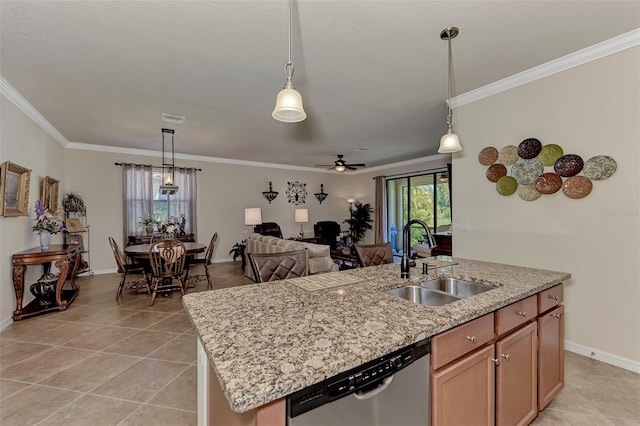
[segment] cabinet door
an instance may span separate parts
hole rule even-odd
[[[527,425],[537,416],[537,323],[533,322],[521,329],[499,340],[496,344],[496,354],[500,362],[496,370],[496,425]]]
[[[494,425],[495,395],[495,378],[494,349],[493,345],[474,353],[433,374],[432,379],[432,424],[437,426],[442,425],[460,426],[487,425]]]
[[[564,386],[564,307],[559,305],[559,307],[541,316],[538,320],[539,328],[538,332],[539,336],[539,375],[538,394],[539,410],[542,411],[560,391]]]

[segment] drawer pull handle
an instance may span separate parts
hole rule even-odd
[[[466,336],[467,339],[472,343],[476,343],[476,339],[477,340],[475,336]]]
[[[558,313],[554,314],[551,315],[557,319],[561,319],[560,318],[561,315]]]
[[[500,360],[497,358],[492,358],[491,360],[496,366],[500,365]]]
[[[501,355],[504,359],[508,361],[510,357],[510,355],[508,354],[501,354]]]
[[[518,314],[524,317],[526,316],[526,311],[519,311]]]
[[[556,296],[552,295],[549,295],[549,299],[550,298],[556,301],[560,300],[559,299],[559,296],[555,295]]]

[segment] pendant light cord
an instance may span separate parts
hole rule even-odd
[[[447,119],[448,129],[450,133],[452,130],[452,122],[451,124],[452,119],[451,96],[451,84],[452,66],[452,62],[451,55],[452,57],[451,40],[451,33],[449,33],[448,42],[448,103],[448,115]]]
[[[291,54],[292,24],[291,26],[292,18],[292,0],[289,0],[288,5],[289,10],[288,33],[288,61],[285,67],[285,72],[287,79],[287,84],[290,84],[294,73],[294,69],[291,58]]]

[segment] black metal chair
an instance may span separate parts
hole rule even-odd
[[[214,233],[211,239],[204,258],[197,258],[191,259],[188,263],[187,270],[184,280],[187,284],[190,277],[190,272],[194,267],[202,265],[204,268],[209,289],[213,288],[211,276],[208,268],[210,264],[211,265],[214,252],[218,237],[218,233]],[[197,275],[195,276],[191,276],[192,280],[198,280],[203,275]]]
[[[146,288],[147,294],[150,294],[150,279],[142,265],[132,264],[127,263],[124,256],[121,252],[114,238],[110,236],[108,239],[117,264],[117,272],[122,274],[117,290],[116,296],[116,300],[121,296],[125,283],[126,279],[129,274],[140,274],[144,275],[144,279],[133,282],[130,284],[137,284],[141,282],[144,282]]]
[[[332,251],[337,249],[337,239],[340,235],[341,231],[340,225],[334,221],[318,221],[314,226],[314,236],[319,244],[329,245]]]
[[[248,254],[252,269],[257,282],[265,282],[304,276],[308,275],[308,255],[306,249],[277,253]]]
[[[263,235],[268,235],[273,236],[279,238],[283,238],[282,234],[281,229],[277,223],[273,222],[266,222],[254,226],[254,232]]]

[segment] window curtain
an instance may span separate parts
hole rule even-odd
[[[175,183],[179,188],[177,192],[171,196],[169,204],[169,216],[176,217],[179,221],[183,214],[186,219],[185,231],[187,234],[192,233],[197,237],[197,173],[196,169],[190,168],[175,168]]]
[[[385,185],[384,176],[377,176],[375,179],[375,207],[374,214],[375,226],[374,231],[376,244],[386,242],[386,218]]]
[[[129,164],[125,163],[122,168],[123,172],[123,226],[123,246],[126,246],[129,235],[143,235],[144,229],[138,225],[140,218],[148,214],[153,214],[153,180],[152,165]]]

